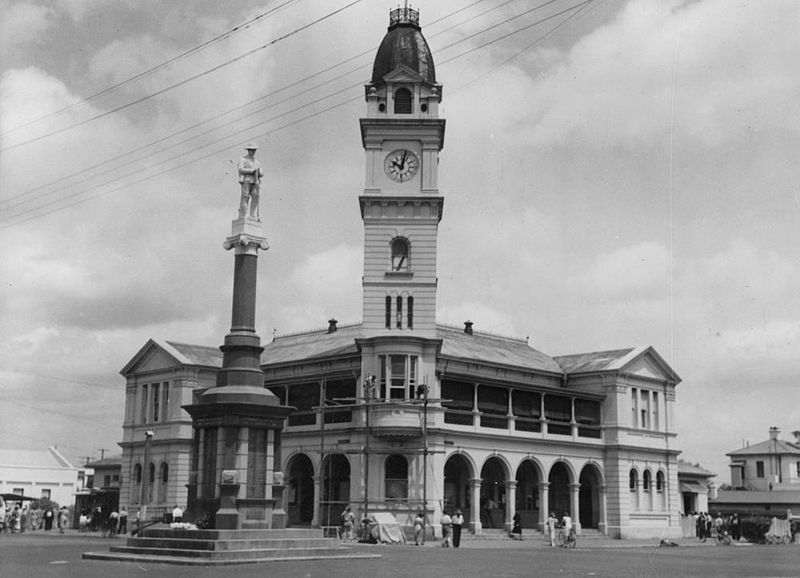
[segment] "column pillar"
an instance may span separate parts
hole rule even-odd
[[[516,503],[516,487],[517,483],[516,480],[505,480],[506,497],[505,520],[505,531],[510,532],[513,527],[513,517],[515,513]]]
[[[546,532],[546,523],[550,513],[549,498],[549,491],[550,483],[547,481],[537,483],[537,488],[539,495],[539,502],[540,506],[539,511],[538,529],[542,532]]]
[[[481,478],[473,478],[469,480],[469,485],[471,494],[470,507],[470,530],[475,534],[482,534],[482,525],[480,519],[480,491],[482,482]]]
[[[599,486],[599,512],[598,529],[602,534],[606,534],[607,524],[606,514],[607,496],[607,486],[603,484]]]
[[[320,508],[321,500],[321,492],[322,482],[321,484],[322,477],[320,474],[313,477],[314,490],[313,509],[313,515],[311,523],[312,527],[318,527],[322,525],[322,520],[320,519],[321,507]],[[320,469],[322,468],[322,464],[320,462]]]
[[[579,511],[579,495],[580,483],[569,484],[570,496],[570,515],[572,519],[573,525],[575,528],[576,535],[580,535],[581,529]]]

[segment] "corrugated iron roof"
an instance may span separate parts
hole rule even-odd
[[[221,367],[223,354],[218,347],[213,347],[173,342],[168,341],[163,343],[167,346],[168,352],[179,359],[184,363],[191,365],[198,365],[214,367]]]
[[[563,370],[553,358],[531,347],[524,340],[488,335],[475,332],[471,335],[465,333],[461,330],[443,326],[436,326],[436,337],[442,339],[441,356],[457,359],[471,360],[516,367],[532,370],[563,374]]]
[[[731,456],[757,455],[772,454],[783,454],[800,455],[800,447],[794,444],[779,439],[777,440],[769,440],[727,453],[726,455]]]
[[[734,504],[796,504],[800,503],[800,490],[761,491],[731,490],[719,490],[717,498],[713,500],[709,500],[709,508],[721,503]]]
[[[702,467],[698,464],[692,464],[684,460],[679,459],[677,464],[678,468],[678,475],[691,475],[709,477],[714,477],[718,475]]]
[[[619,369],[625,365],[638,350],[640,348],[628,348],[614,350],[559,356],[553,358],[566,373],[575,373],[597,371],[603,371]]]
[[[67,459],[58,452],[55,448],[52,447],[45,450],[5,449],[0,447],[0,466],[47,468],[54,468],[77,469],[69,463]]]
[[[320,358],[330,358],[357,354],[358,350],[355,339],[362,336],[362,325],[343,326],[329,334],[328,329],[277,337],[270,343],[265,345],[265,349],[261,357],[262,365],[282,364]]]

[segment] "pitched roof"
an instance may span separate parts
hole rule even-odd
[[[684,460],[678,459],[678,475],[688,475],[708,477],[716,477],[716,474],[702,467],[698,464],[692,464]]]
[[[709,508],[721,503],[732,504],[796,504],[800,503],[800,490],[761,491],[727,490],[718,490],[717,498],[713,500],[709,500]]]
[[[28,450],[15,448],[11,449],[0,448],[0,466],[24,467],[29,468],[55,468],[76,469],[55,447],[51,447],[46,450]]]
[[[345,326],[340,326],[335,332],[329,333],[326,329],[275,337],[272,342],[266,345],[261,357],[261,364],[266,365],[281,364],[319,358],[326,358],[357,354],[358,350],[355,339],[362,336],[362,328],[360,324]]]
[[[568,373],[574,373],[600,371],[604,371],[620,369],[634,357],[643,351],[643,348],[627,348],[614,350],[569,355],[557,356],[554,358],[561,368]]]
[[[489,363],[517,367],[532,370],[563,374],[563,370],[553,358],[529,346],[525,340],[497,336],[476,332],[467,335],[463,330],[445,326],[436,326],[436,337],[442,339],[441,356],[467,360],[478,360]]]
[[[90,468],[106,468],[119,466],[120,468],[122,464],[122,458],[121,454],[116,456],[111,456],[101,459],[85,463],[85,467]]]
[[[730,452],[725,455],[730,456],[763,455],[768,454],[783,454],[800,455],[800,447],[794,444],[779,439],[777,440],[768,440]]]
[[[166,345],[165,349],[183,363],[190,365],[198,365],[216,367],[221,367],[223,354],[219,347],[213,347],[181,343],[167,341],[160,345]]]

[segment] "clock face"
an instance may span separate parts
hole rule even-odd
[[[388,177],[397,182],[405,182],[412,178],[416,173],[419,167],[419,159],[412,151],[404,149],[392,151],[385,159],[384,166],[385,171]]]

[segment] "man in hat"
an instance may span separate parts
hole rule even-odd
[[[455,548],[459,548],[461,539],[462,527],[464,523],[464,518],[461,509],[456,509],[454,514],[451,519],[452,521],[453,534],[452,539],[454,549]]]
[[[253,157],[257,148],[255,144],[250,144],[245,147],[246,151],[246,155],[241,158],[238,164],[239,180],[241,187],[241,198],[239,212],[239,219],[246,218],[249,206],[249,218],[260,220],[259,204],[260,202],[260,180],[263,175],[263,171],[260,163]]]

